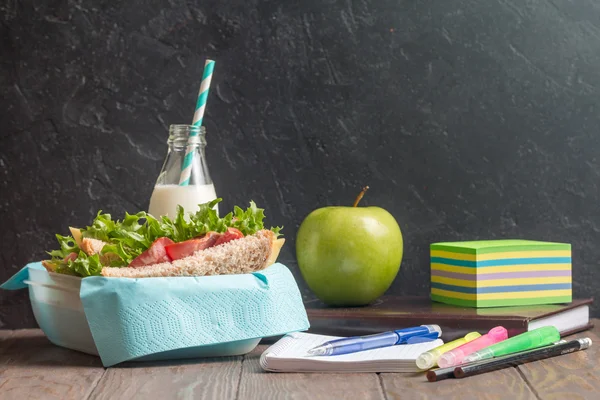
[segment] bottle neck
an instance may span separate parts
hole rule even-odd
[[[177,152],[184,151],[189,147],[193,150],[198,150],[203,151],[206,145],[206,131],[205,127],[199,127],[191,125],[170,125],[168,142],[169,150]]]
[[[209,172],[204,150],[206,145],[205,132],[204,126],[200,128],[189,125],[171,125],[169,130],[168,151],[160,173],[155,185],[178,185],[182,171],[182,167],[189,148],[192,152],[191,163],[190,186],[197,185],[211,185],[212,181]]]

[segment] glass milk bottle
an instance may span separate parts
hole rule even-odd
[[[205,128],[188,125],[171,125],[169,130],[168,151],[163,165],[150,200],[149,213],[156,217],[165,215],[172,219],[176,216],[177,205],[181,205],[187,214],[198,211],[198,204],[216,199],[216,193],[208,168],[205,156],[206,141],[205,136]],[[188,144],[194,152],[189,184],[185,186],[179,186],[182,165]]]

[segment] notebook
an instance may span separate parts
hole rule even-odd
[[[334,356],[321,356],[311,357],[306,355],[308,350],[330,340],[340,338],[333,336],[328,336],[299,332],[286,335],[262,353],[260,360],[260,365],[264,370],[274,372],[332,372],[339,373],[350,372],[354,373],[363,372],[420,372],[416,365],[416,359],[420,354],[443,344],[443,340],[439,339],[429,342],[407,345],[398,345]]]
[[[508,329],[510,337],[542,326],[555,325],[563,337],[592,327],[589,315],[593,299],[579,299],[567,304],[540,305],[488,308],[481,309],[457,306],[433,302],[427,297],[415,297],[383,296],[373,304],[365,307],[331,308],[317,301],[310,301],[305,303],[307,313],[311,327],[308,332],[318,334],[342,336],[358,336],[432,323],[438,324],[442,329],[442,340],[451,341],[473,331],[483,334],[493,327],[501,325]]]

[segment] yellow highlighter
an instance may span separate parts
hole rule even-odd
[[[460,338],[450,342],[444,344],[426,352],[421,354],[416,360],[417,367],[421,369],[425,370],[429,369],[437,365],[437,361],[441,355],[468,342],[472,341],[480,337],[482,335],[477,332],[472,332],[467,334],[464,338]]]

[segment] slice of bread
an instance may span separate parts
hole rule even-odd
[[[89,238],[83,238],[79,247],[89,256],[101,253],[102,249],[107,243],[103,241],[97,239]]]
[[[106,277],[142,278],[149,277],[202,276],[211,275],[240,274],[254,272],[265,268],[274,263],[284,241],[283,239],[276,240],[272,231],[262,230],[254,234],[194,253],[192,256],[170,262],[135,268],[127,267],[123,268],[103,267],[101,274]]]
[[[56,265],[49,260],[44,260],[42,261],[41,262],[44,267],[45,267],[48,272],[55,272],[56,268]]]

